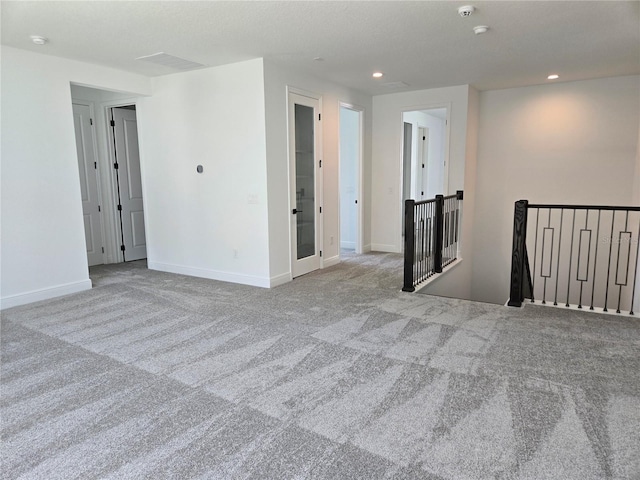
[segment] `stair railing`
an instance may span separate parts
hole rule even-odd
[[[404,269],[403,291],[411,292],[415,291],[417,285],[427,280],[435,274],[442,273],[444,268],[458,259],[459,236],[463,196],[463,192],[458,190],[456,194],[447,196],[438,195],[433,199],[418,201],[411,199],[405,200]]]
[[[640,255],[640,207],[634,206],[561,205],[557,204],[530,204],[526,199],[515,202],[510,293],[508,305],[520,307],[526,298],[535,303],[537,298],[543,304],[551,303],[555,306],[562,304],[566,307],[587,308],[607,312],[612,308],[617,313],[627,312],[634,316],[634,304],[637,308]],[[533,262],[529,262],[529,252],[533,252]]]

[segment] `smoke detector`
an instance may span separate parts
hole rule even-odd
[[[472,15],[475,10],[475,7],[470,5],[466,5],[468,6],[462,6],[458,8],[458,12],[461,17],[468,17]]]
[[[480,25],[481,26],[477,26],[473,27],[473,30],[476,35],[478,35],[483,34],[487,32],[489,28],[488,26]]]

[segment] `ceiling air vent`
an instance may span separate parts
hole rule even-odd
[[[163,52],[136,58],[136,60],[141,60],[157,64],[178,70],[190,70],[204,67],[205,65],[187,60],[182,58],[167,54]]]
[[[410,86],[406,83],[401,81],[397,81],[395,82],[390,82],[382,84],[383,87],[390,89],[400,89]]]

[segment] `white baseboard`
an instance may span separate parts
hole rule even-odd
[[[271,286],[271,279],[267,277],[262,277],[232,273],[187,266],[148,261],[148,268],[152,270],[156,270],[170,273],[174,273],[203,278],[247,285],[268,288]]]
[[[340,259],[339,255],[335,255],[337,256],[330,257],[323,260],[323,268],[327,268],[336,265],[340,263]]]
[[[355,242],[351,241],[341,241],[340,244],[340,248],[349,249],[355,249]]]
[[[362,253],[367,253],[372,251],[371,244],[367,244],[362,247]]]
[[[371,251],[383,252],[396,253],[401,253],[401,249],[397,246],[396,245],[382,244],[378,244],[372,243],[371,246]]]
[[[0,309],[4,309],[62,296],[92,289],[92,283],[90,279],[86,279],[78,282],[74,282],[56,286],[8,296],[0,298]]]
[[[289,282],[292,281],[292,276],[290,272],[286,272],[286,273],[278,275],[275,276],[270,278],[270,286],[271,288],[279,286]]]

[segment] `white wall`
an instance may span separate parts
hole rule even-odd
[[[292,70],[283,68],[265,59],[264,66],[264,77],[266,112],[268,205],[269,211],[269,255],[272,284],[278,284],[290,278],[290,234],[291,210],[289,194],[287,127],[287,85],[322,95],[322,169],[324,193],[323,212],[323,257],[325,267],[339,261],[338,229],[339,225],[339,103],[343,102],[364,108],[364,143],[363,166],[364,187],[362,194],[363,199],[364,243],[366,251],[370,242],[370,219],[371,137],[371,96]]]
[[[340,165],[339,181],[340,193],[340,244],[341,248],[355,249],[357,237],[357,206],[355,202],[357,198],[359,179],[359,172],[358,165],[360,154],[360,113],[347,108],[340,108],[340,133],[339,137],[340,145],[339,161]]]
[[[145,200],[145,219],[149,268],[265,287],[270,286],[269,271],[265,121],[265,107],[262,58],[250,61],[153,78],[153,96],[141,100],[138,104],[138,119]],[[205,171],[201,174],[196,172],[197,165],[202,165]]]
[[[1,292],[3,308],[91,288],[88,272],[70,88],[70,82],[139,94],[150,94],[150,83],[148,78],[108,68],[1,46],[2,81],[1,170]]]
[[[374,115],[373,124],[373,164],[372,189],[373,193],[372,236],[372,246],[374,250],[397,252],[402,251],[401,240],[402,210],[401,191],[403,112],[446,106],[451,110],[450,141],[450,157],[448,191],[453,192],[464,187],[464,171],[467,123],[468,85],[376,96],[373,100]]]
[[[428,294],[467,299],[471,298],[471,283],[473,267],[475,263],[474,250],[474,244],[476,220],[474,216],[476,193],[477,157],[479,105],[479,92],[470,86],[468,93],[467,112],[467,124],[465,144],[464,175],[464,196],[462,214],[461,255],[463,262],[425,287],[422,291]],[[457,166],[452,163],[452,167]]]
[[[473,300],[504,303],[508,296],[514,202],[522,198],[537,203],[559,203],[625,205],[632,203],[632,193],[637,157],[640,93],[640,76],[628,76],[575,82],[553,83],[538,86],[481,92],[480,97],[479,148],[478,155],[472,293]]]

